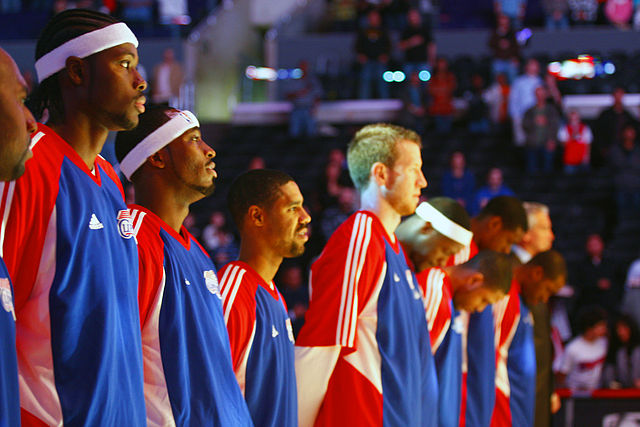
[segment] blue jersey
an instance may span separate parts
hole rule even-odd
[[[435,267],[415,275],[424,297],[425,312],[428,324],[438,381],[438,426],[458,427],[461,407],[462,385],[462,336],[466,323],[461,314],[453,307],[453,291],[450,279],[442,269]]]
[[[219,288],[214,266],[208,255],[183,226],[179,234],[148,209],[133,204],[131,211],[134,232],[139,244],[140,278],[140,309],[145,376],[145,395],[147,407],[147,421],[149,426],[182,425],[207,426],[251,426],[251,422],[248,411],[232,370],[229,342],[224,322]]]
[[[370,212],[359,211],[342,224],[332,235],[319,258],[312,264],[310,285],[311,295],[310,307],[296,343],[296,374],[298,378],[300,425],[338,425],[437,426],[437,381],[422,297],[414,276],[407,265],[404,255],[395,235],[389,236],[378,218]]]
[[[519,284],[514,281],[509,296],[494,305],[494,313],[496,325],[496,335],[498,344],[496,368],[496,401],[491,426],[498,427],[509,425],[527,427],[533,426],[535,401],[536,381],[536,359],[533,332],[533,317],[519,294],[520,288]]]
[[[486,427],[490,423],[495,400],[495,358],[494,329],[492,306],[488,305],[482,312],[469,314],[467,341],[466,411],[464,417],[465,427]]]
[[[20,408],[18,382],[18,373],[15,342],[15,314],[13,302],[13,291],[7,270],[2,258],[0,258],[0,297],[2,305],[2,309],[0,309],[0,342],[2,342],[0,354],[0,426],[16,426],[20,424]]]
[[[247,263],[236,261],[225,266],[218,274],[220,282],[225,320],[229,334],[233,364],[235,373],[248,405],[255,426],[297,426],[298,421],[297,406],[296,380],[294,368],[294,340],[292,326],[282,297],[272,282],[267,284]]]
[[[50,425],[112,425],[144,426],[145,422],[141,342],[137,298],[138,274],[137,249],[120,182],[109,163],[97,156],[92,172],[73,148],[46,126],[41,125],[32,139],[34,157],[28,161],[25,174],[14,182],[3,185],[3,217],[7,220],[3,245],[5,261],[13,282],[15,292],[17,353],[20,379],[20,399],[24,419],[35,419]]]

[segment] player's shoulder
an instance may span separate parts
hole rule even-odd
[[[327,243],[327,247],[338,247],[343,246],[347,247],[353,242],[370,245],[372,243],[382,244],[384,238],[383,229],[379,220],[375,214],[367,211],[357,211],[341,224],[332,235]]]
[[[155,251],[163,249],[163,243],[160,234],[161,225],[157,216],[152,212],[138,205],[130,204],[128,207],[128,211],[131,217],[133,233],[138,243],[139,249]]]
[[[16,180],[16,184],[18,187],[29,184],[30,191],[38,191],[39,187],[43,189],[50,189],[58,186],[61,172],[61,166],[64,159],[64,154],[61,148],[61,144],[66,144],[57,134],[45,126],[38,124],[38,130],[31,136],[31,149],[33,153],[33,157],[26,162],[24,175]]]
[[[248,293],[254,293],[258,285],[258,282],[255,271],[245,263],[240,261],[232,261],[221,268],[218,272],[218,276],[221,288],[239,288],[236,292],[240,291]]]

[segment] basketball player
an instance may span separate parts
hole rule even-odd
[[[33,156],[29,148],[30,142],[30,134],[36,130],[36,122],[24,103],[27,96],[27,86],[14,61],[4,50],[0,49],[0,79],[3,83],[0,87],[0,181],[10,181],[18,178],[25,172],[25,162]],[[3,310],[0,310],[0,340],[2,347],[0,354],[0,425],[12,426],[20,424],[20,414],[17,361],[15,343],[15,315],[12,284],[1,256],[1,244],[0,246],[0,298]]]
[[[148,424],[156,426],[175,425],[246,426],[251,425],[247,409],[232,371],[229,342],[224,323],[219,288],[213,263],[205,251],[183,225],[191,204],[213,193],[216,174],[214,161],[215,151],[203,141],[198,121],[192,113],[156,105],[140,115],[140,124],[132,131],[119,132],[116,138],[116,154],[123,173],[134,184],[136,204],[130,206],[133,227],[138,243],[140,276],[139,299],[145,379],[145,395]]]
[[[126,25],[107,15],[87,10],[68,10],[53,17],[45,27],[36,45],[36,69],[40,86],[35,96],[38,112],[47,110],[50,118],[47,126],[40,124],[31,141],[33,156],[24,175],[3,188],[4,203],[0,218],[5,218],[3,252],[15,288],[16,335],[23,425],[145,425],[142,360],[137,302],[137,250],[120,182],[111,165],[98,155],[110,130],[130,129],[136,126],[145,101],[142,92],[147,85],[136,70],[138,62],[136,38]]]
[[[296,364],[300,425],[417,425],[428,426],[437,424],[437,382],[421,294],[394,232],[402,216],[414,213],[422,190],[427,184],[421,170],[421,139],[416,133],[400,127],[386,124],[373,124],[360,129],[349,144],[347,156],[349,172],[360,195],[361,209],[338,227],[311,268],[310,290],[311,296],[310,306],[296,343]]]
[[[257,169],[245,173],[237,178],[232,185],[227,198],[229,209],[240,233],[241,238],[239,259],[226,265],[218,274],[221,286],[225,317],[231,343],[234,370],[248,405],[255,425],[266,426],[297,426],[298,419],[296,385],[294,366],[294,340],[292,327],[283,298],[273,283],[273,279],[283,259],[302,255],[305,243],[308,239],[308,225],[311,219],[303,206],[303,197],[297,185],[291,177],[283,172],[265,169]]]

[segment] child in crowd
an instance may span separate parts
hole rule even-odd
[[[617,318],[610,333],[610,344],[603,372],[602,378],[603,386],[611,388],[640,388],[640,333],[634,319],[630,316],[625,314]]]
[[[557,386],[580,390],[592,390],[599,387],[602,369],[606,357],[608,344],[606,336],[607,332],[606,313],[602,308],[596,306],[585,308],[579,317],[581,335],[575,338],[567,345],[558,374]]]
[[[558,136],[559,142],[563,144],[564,148],[563,160],[564,170],[566,174],[572,174],[580,170],[588,170],[590,159],[590,149],[593,138],[592,132],[589,126],[583,122],[577,110],[570,110],[568,117],[568,122],[559,129]]]

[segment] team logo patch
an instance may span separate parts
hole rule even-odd
[[[121,236],[126,239],[131,239],[134,235],[133,227],[130,210],[120,210],[117,215],[118,227],[118,231]]]
[[[203,272],[204,277],[206,286],[210,293],[217,295],[220,299],[221,297],[219,290],[219,283],[216,274],[214,270],[208,270]]]
[[[14,308],[12,295],[10,283],[8,278],[0,278],[0,297],[3,307],[6,312],[13,312]]]

